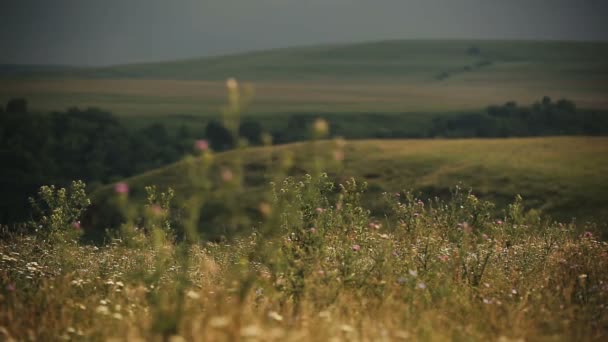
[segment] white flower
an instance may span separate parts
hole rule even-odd
[[[96,311],[98,314],[107,315],[111,312],[110,311],[107,306],[103,305],[101,305],[96,308]]]
[[[270,311],[272,312],[269,312],[268,317],[276,321],[282,321],[283,319],[283,317],[278,313],[274,311]]]

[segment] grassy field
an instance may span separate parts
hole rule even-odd
[[[214,114],[225,100],[224,80],[231,76],[255,86],[255,102],[248,110],[250,115],[323,112],[334,113],[364,113],[447,112],[482,109],[488,105],[514,100],[527,105],[545,95],[573,100],[582,108],[607,109],[608,73],[608,43],[482,41],[388,41],[383,42],[281,49],[237,55],[204,58],[180,61],[79,70],[0,79],[0,102],[6,102],[10,97],[23,96],[29,99],[31,107],[36,111],[62,110],[70,106],[97,106],[123,116],[158,119],[170,115],[208,116]],[[467,49],[476,46],[480,54],[468,54]]]
[[[277,184],[257,206],[259,217],[241,237],[213,242],[197,233],[197,219],[201,216],[200,205],[216,192],[233,195],[222,199],[224,205],[233,209],[256,197],[249,186],[241,187],[240,176],[255,164],[239,164],[234,153],[214,157],[206,150],[187,166],[179,165],[131,180],[132,188],[149,181],[181,184],[183,209],[172,206],[172,193],[149,190],[147,205],[134,200],[135,190],[121,182],[112,193],[126,219],[98,245],[83,244],[79,239],[87,223],[79,220],[89,203],[82,183],[76,182],[68,189],[42,187],[39,198],[42,212],[33,218],[31,235],[0,229],[0,338],[7,341],[20,340],[239,341],[386,341],[409,340],[434,341],[604,341],[608,335],[608,245],[598,237],[598,227],[592,224],[566,224],[547,221],[514,201],[503,214],[496,214],[493,205],[464,190],[445,201],[423,201],[405,194],[388,194],[382,217],[371,215],[364,200],[379,194],[365,192],[361,183],[351,179],[335,184],[322,175],[283,179],[277,172]],[[367,168],[357,164],[358,172],[386,172],[386,158],[393,160],[390,169],[395,177],[405,172],[439,168],[427,176],[438,177],[461,169],[453,161],[463,159],[478,169],[481,161],[494,167],[528,173],[540,160],[544,162],[534,184],[568,184],[575,179],[583,192],[606,174],[606,163],[584,157],[605,152],[605,140],[563,139],[489,141],[487,145],[462,141],[404,142],[362,142],[352,145],[335,144],[346,153],[371,153]],[[315,155],[319,169],[322,151],[329,152],[327,144],[281,147],[299,154]],[[215,163],[221,166],[220,184],[213,188],[204,186],[215,174]],[[452,153],[442,166],[436,154],[418,154],[418,150]],[[234,210],[224,223],[244,218]],[[594,199],[577,205],[594,209]],[[255,161],[265,154],[248,151]]]
[[[236,201],[244,208],[256,208],[274,171],[285,156],[294,161],[285,173],[299,175],[321,167],[339,182],[354,177],[369,182],[368,204],[380,216],[385,208],[377,200],[382,192],[394,193],[404,190],[410,190],[424,197],[440,196],[444,198],[449,197],[450,190],[460,184],[465,187],[472,187],[476,196],[496,202],[500,211],[518,195],[523,196],[526,207],[539,209],[561,220],[569,220],[577,216],[579,222],[589,219],[599,222],[608,217],[608,162],[600,156],[608,155],[608,138],[560,137],[560,138],[433,140],[375,140],[349,141],[343,146],[338,142],[301,143],[281,146],[254,148],[217,154],[210,179],[221,183],[220,175],[225,168],[234,168],[234,162],[239,161],[243,167],[243,189],[237,192],[218,195],[210,194],[217,202]],[[162,189],[170,187],[176,191],[178,201],[200,190],[186,176],[193,160],[187,160],[127,180],[135,197],[143,198],[143,187],[156,184]],[[106,187],[93,194],[94,202],[103,203],[113,194],[112,187]],[[334,153],[344,154],[344,161],[336,161]],[[319,166],[313,163],[316,158],[323,161]]]

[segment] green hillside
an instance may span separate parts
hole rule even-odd
[[[349,141],[343,148],[345,160],[338,163],[333,157],[335,151],[341,148],[334,142],[304,143],[227,152],[216,155],[210,171],[203,178],[219,183],[222,170],[233,167],[235,161],[242,160],[244,172],[244,187],[232,192],[216,194],[211,191],[209,200],[219,205],[236,201],[242,208],[257,208],[270,181],[273,168],[280,164],[281,155],[293,155],[294,163],[289,169],[290,175],[313,171],[313,159],[324,160],[321,166],[339,181],[349,177],[368,180],[370,193],[365,200],[379,199],[382,192],[396,192],[409,189],[423,196],[447,196],[450,190],[460,183],[466,187],[471,186],[476,194],[482,198],[494,200],[501,206],[511,203],[517,194],[523,195],[527,207],[540,209],[556,218],[568,220],[576,216],[579,220],[607,218],[608,211],[608,159],[600,157],[608,154],[608,138],[563,137],[559,138],[439,140],[383,140]],[[143,198],[143,186],[158,185],[161,189],[172,187],[176,191],[178,200],[200,189],[189,181],[189,168],[201,162],[195,160],[194,164],[184,161],[127,180],[135,198]],[[101,206],[115,196],[110,186],[93,193],[94,202]],[[369,203],[374,207],[381,208],[381,203]]]
[[[605,81],[608,74],[608,43],[560,42],[415,40],[411,41],[385,41],[366,43],[289,48],[233,55],[159,63],[136,64],[79,71],[74,76],[121,78],[221,80],[232,77],[248,80],[272,80],[285,79],[300,80],[333,78],[337,77],[350,79],[365,78],[393,78],[431,79],[442,71],[460,73],[468,66],[471,70],[484,69],[484,74],[506,76],[508,70],[517,71],[521,77],[526,73],[543,74],[557,71],[567,73],[562,77],[586,79],[590,77]]]
[[[248,112],[252,114],[272,114],[324,112],[329,113],[375,113],[448,112],[464,110],[475,110],[511,100],[527,104],[546,96],[571,99],[583,108],[608,109],[608,44],[595,42],[476,41],[442,40],[415,40],[301,47],[177,61],[128,65],[47,73],[0,79],[0,102],[6,102],[10,97],[23,96],[30,100],[31,107],[39,111],[62,110],[69,106],[100,107],[120,115],[147,120],[176,115],[210,116],[225,102],[224,82],[229,76],[252,84],[255,91],[255,102]]]

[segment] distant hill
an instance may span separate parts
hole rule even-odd
[[[222,56],[154,63],[135,64],[73,71],[69,75],[81,77],[173,79],[186,79],[209,80],[236,77],[249,80],[308,79],[336,77],[355,78],[361,77],[388,78],[441,78],[442,72],[457,73],[486,68],[512,69],[524,72],[554,71],[558,70],[583,76],[608,77],[608,44],[599,42],[565,42],[422,40],[400,41],[396,40],[362,43],[288,48]]]
[[[39,111],[62,110],[71,106],[97,106],[119,115],[144,116],[164,116],[172,114],[200,115],[207,116],[216,112],[225,100],[224,81],[230,77],[254,84],[255,96],[252,112],[261,114],[298,112],[375,113],[442,112],[479,110],[491,104],[501,104],[511,100],[528,105],[546,95],[555,99],[568,98],[583,108],[608,109],[608,43],[598,42],[425,40],[396,40],[362,43],[325,45],[287,48],[231,55],[162,62],[64,70],[41,70],[35,74],[28,70],[23,80],[8,79],[0,79],[0,101],[5,102],[11,97],[20,96],[30,99],[31,107]]]
[[[33,65],[11,64],[0,64],[0,78],[20,77],[37,75],[59,74],[67,72],[75,69],[75,67],[59,65]]]

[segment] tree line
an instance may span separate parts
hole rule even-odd
[[[206,139],[213,151],[224,151],[234,148],[243,139],[251,145],[260,145],[264,142],[285,143],[309,139],[310,126],[318,116],[300,113],[282,116],[242,120],[235,135],[218,120],[208,119],[203,132],[184,125],[172,130],[162,123],[152,123],[140,128],[130,127],[109,112],[94,108],[83,109],[71,108],[63,112],[33,113],[28,110],[26,99],[11,99],[0,111],[0,195],[0,224],[27,219],[28,211],[27,199],[43,184],[66,186],[71,180],[81,179],[93,188],[175,162],[191,151],[195,140]],[[557,135],[608,135],[608,112],[578,109],[574,102],[565,99],[554,101],[547,96],[530,106],[521,106],[512,101],[499,105],[489,106],[485,111],[452,115],[426,115],[369,113],[361,114],[330,113],[321,115],[330,123],[332,135],[353,139],[378,138],[484,137],[540,136]]]

